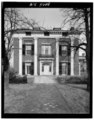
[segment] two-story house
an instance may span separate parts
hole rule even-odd
[[[78,45],[78,40],[80,33],[76,31],[75,32],[69,31],[64,31],[59,28],[55,28],[52,30],[47,30],[45,31],[38,28],[33,28],[35,29],[23,29],[15,31],[12,38],[13,39],[13,43],[12,66],[20,75],[79,75],[79,58],[78,51],[75,55],[75,52],[73,48],[70,46]]]

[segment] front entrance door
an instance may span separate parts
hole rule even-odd
[[[49,75],[51,71],[50,72],[50,67],[52,66],[49,65],[44,65],[44,74],[45,74]]]
[[[40,75],[53,75],[53,66],[52,62],[40,62]]]

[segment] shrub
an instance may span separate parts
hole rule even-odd
[[[17,83],[15,84],[23,83],[27,83],[27,76],[22,76],[18,75],[18,72],[14,70],[16,69],[11,68],[9,71],[9,83],[15,83],[13,84]]]
[[[80,84],[84,84],[87,83],[87,79],[79,76],[72,76],[68,79],[66,79],[65,83]]]
[[[18,74],[17,70],[16,72],[14,68],[10,68],[9,71],[9,80],[14,79],[12,78],[16,78],[14,77]]]
[[[65,83],[66,79],[68,79],[69,76],[60,76],[56,78],[56,81],[59,83]]]
[[[76,84],[87,84],[87,76],[59,76],[61,77],[57,77],[56,80],[57,82],[61,84],[65,83]]]
[[[22,84],[27,83],[27,76],[17,76],[19,75],[15,76],[11,79],[10,78],[9,83],[10,83],[14,84],[12,83],[17,84],[24,83]]]
[[[9,86],[9,71],[4,71],[4,86],[6,90]]]

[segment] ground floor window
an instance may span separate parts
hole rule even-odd
[[[70,63],[66,62],[60,62],[59,65],[59,74],[62,75],[70,75]]]
[[[34,63],[32,62],[23,62],[23,67],[22,71],[23,69],[23,74],[28,75],[34,75]]]
[[[83,62],[79,64],[79,70],[80,68],[79,73],[80,71],[79,75],[86,75],[87,73],[87,69],[86,62]]]

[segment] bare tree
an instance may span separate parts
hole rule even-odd
[[[36,24],[38,27],[38,25],[33,19],[29,19],[21,14],[19,10],[16,8],[5,8],[4,11],[4,37],[5,51],[6,54],[4,54],[4,63],[6,63],[6,58],[8,58],[7,60],[9,61],[11,57],[11,54],[13,43],[12,39],[13,33],[19,29],[33,29],[33,28]]]
[[[11,39],[14,32],[19,29],[23,29],[24,27],[24,29],[29,28],[30,29],[31,28],[32,29],[35,24],[36,24],[34,20],[28,20],[26,17],[22,16],[16,8],[6,8],[4,12],[4,39],[6,43],[6,50],[8,54],[11,50],[12,45],[12,41],[11,40],[13,39]]]
[[[81,9],[77,8],[72,8],[68,9],[60,9],[64,12],[62,13],[66,13],[65,16],[65,18],[63,22],[62,22],[63,24],[62,25],[63,29],[65,25],[69,25],[70,26],[70,30],[73,30],[73,27],[75,32],[75,30],[80,31],[85,35],[86,41],[81,41],[81,39],[78,40],[80,41],[79,44],[76,46],[72,46],[70,47],[75,47],[76,51],[79,49],[81,49],[85,51],[86,55],[87,68],[88,76],[88,83],[87,88],[89,91],[90,85],[90,41],[91,43],[90,38],[90,8],[79,8]]]

